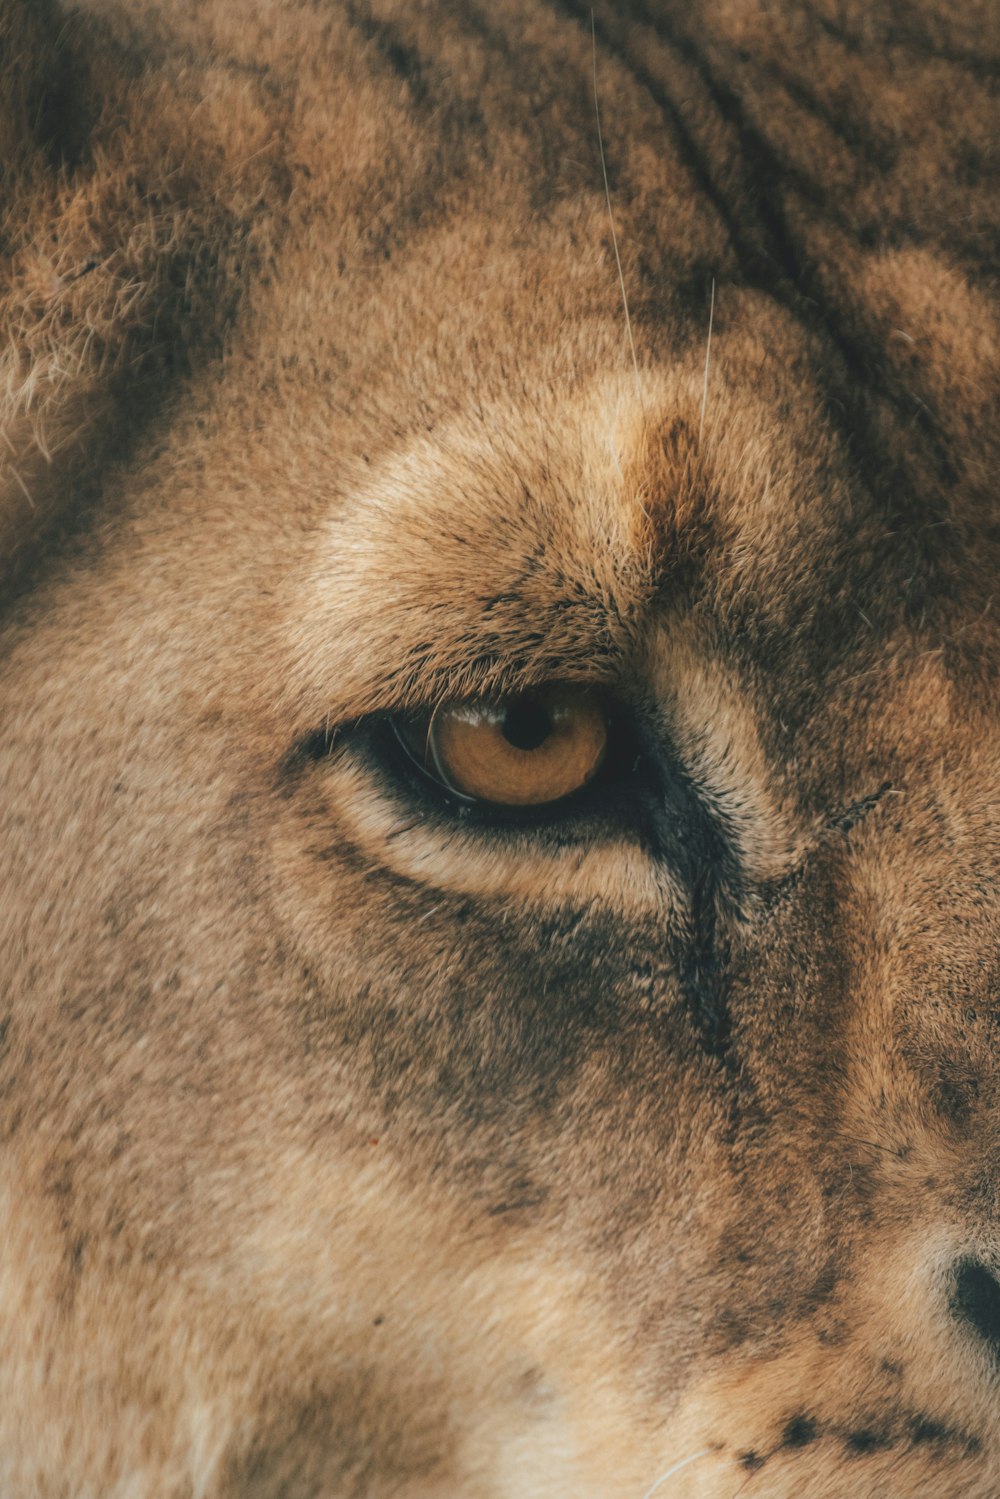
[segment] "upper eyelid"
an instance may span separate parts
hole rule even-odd
[[[432,714],[451,703],[498,700],[538,691],[556,684],[593,689],[616,701],[622,701],[619,679],[609,673],[595,674],[591,668],[585,674],[569,663],[554,668],[549,664],[544,672],[497,660],[440,675],[432,680],[421,682],[419,692],[406,689],[388,696],[386,701],[355,715],[345,716],[342,725],[345,729],[370,721],[399,717],[417,718]]]

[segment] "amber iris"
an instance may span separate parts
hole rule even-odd
[[[608,714],[599,696],[588,689],[559,684],[500,699],[483,699],[442,705],[420,726],[411,723],[405,737],[427,771],[456,793],[474,800],[510,807],[538,806],[563,799],[585,786],[600,769],[608,744]]]

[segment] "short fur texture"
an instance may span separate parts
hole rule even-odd
[[[596,0],[511,0],[97,0],[61,12],[48,0],[0,3],[0,508],[7,593],[0,682],[1,1041],[0,1492],[6,1499],[801,1499],[994,1499],[1000,1491],[1000,754],[998,747],[998,9],[993,0]],[[554,680],[604,683],[631,707],[660,770],[649,814],[502,828],[459,816],[397,774],[379,736],[389,713]],[[637,367],[627,340],[595,119],[595,87]]]

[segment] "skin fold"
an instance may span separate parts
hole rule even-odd
[[[937,0],[553,0],[0,0],[0,1199],[0,1493],[8,1499],[992,1499],[1000,1492],[1000,863],[998,418],[996,4]],[[438,712],[547,690],[607,706],[618,753],[581,799],[509,816],[441,788],[420,759]]]

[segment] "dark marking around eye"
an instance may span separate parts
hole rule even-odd
[[[990,1346],[995,1356],[1000,1356],[1000,1284],[988,1268],[977,1261],[969,1260],[959,1265],[956,1272],[955,1287],[950,1303],[953,1314],[970,1325]]]
[[[324,728],[306,736],[296,747],[296,754],[308,760],[321,760],[330,753],[333,748],[336,738],[336,731]]]
[[[728,968],[729,948],[725,915],[739,912],[742,895],[741,874],[732,842],[720,817],[677,762],[663,763],[664,800],[655,831],[659,855],[680,874],[684,886],[690,893],[689,928],[669,943],[679,983],[706,1053],[725,1063],[730,1051],[731,1021],[728,999]]]
[[[274,788],[277,795],[284,799],[293,797],[310,765],[322,762],[333,752],[341,736],[341,729],[324,727],[305,734],[288,748],[275,767]]]

